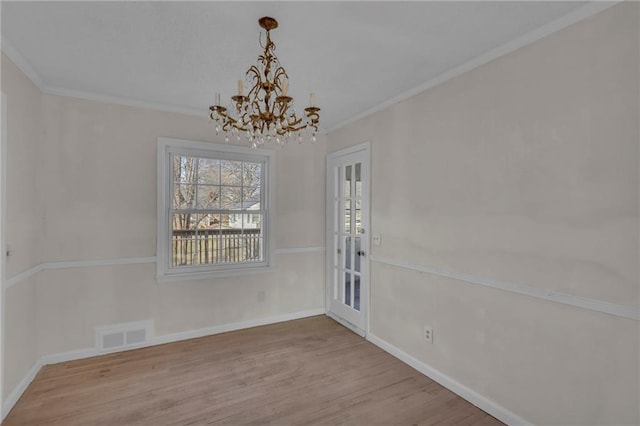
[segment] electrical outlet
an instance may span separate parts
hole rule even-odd
[[[428,343],[433,344],[433,329],[431,326],[425,325],[424,324],[423,330],[423,334],[424,338]]]
[[[373,234],[372,239],[373,244],[378,246],[381,245],[381,235],[379,234]]]

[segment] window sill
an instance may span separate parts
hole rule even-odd
[[[275,267],[271,265],[257,267],[228,269],[214,271],[180,272],[160,274],[156,276],[156,281],[159,283],[170,282],[187,281],[213,279],[247,275],[253,275],[272,272],[275,271]]]

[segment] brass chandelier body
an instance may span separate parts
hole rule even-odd
[[[293,109],[293,98],[287,94],[289,76],[274,53],[276,46],[270,36],[270,31],[278,27],[277,21],[269,17],[264,17],[259,20],[260,26],[266,30],[266,42],[263,46],[263,52],[258,58],[258,65],[253,65],[246,71],[246,80],[253,85],[245,97],[243,93],[243,80],[238,80],[238,94],[230,98],[232,102],[229,109],[220,104],[220,95],[216,94],[216,105],[210,106],[210,118],[216,123],[216,132],[222,130],[226,132],[226,140],[229,141],[229,134],[234,135],[240,142],[240,136],[243,132],[249,141],[253,142],[254,147],[273,140],[281,145],[294,138],[301,142],[304,130],[308,131],[314,142],[318,129],[320,108],[314,106],[314,95],[310,93],[310,105],[304,109],[306,115],[300,119]]]

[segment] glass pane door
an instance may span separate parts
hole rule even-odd
[[[328,198],[332,204],[331,233],[332,237],[331,286],[329,305],[329,311],[363,331],[365,326],[365,285],[366,271],[362,269],[366,264],[366,250],[368,243],[366,230],[368,226],[365,207],[368,203],[365,178],[366,177],[368,153],[355,152],[330,160],[329,179],[331,183],[328,187],[332,192]]]

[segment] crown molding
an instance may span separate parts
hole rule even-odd
[[[114,104],[154,110],[159,111],[206,118],[207,116],[206,108],[202,110],[153,102],[143,101],[122,97],[106,95],[93,92],[89,92],[59,87],[55,87],[45,84],[43,79],[33,66],[8,38],[2,35],[1,49],[7,56],[31,81],[42,93],[47,94]]]
[[[376,106],[354,116],[326,130],[327,134],[333,132],[366,117],[370,116],[391,106],[404,101],[487,63],[513,52],[532,43],[605,10],[621,2],[620,0],[608,1],[593,1],[568,13],[560,18],[531,31],[504,44],[472,59],[429,80],[424,83],[387,100]]]
[[[620,0],[606,1],[593,1],[551,22],[471,60],[439,75],[418,86],[388,100],[375,107],[358,114],[328,129],[321,128],[319,133],[326,135],[356,121],[380,111],[388,107],[405,100],[443,83],[477,67],[505,55],[609,8],[621,2]],[[199,117],[207,117],[206,108],[202,110],[160,103],[137,100],[91,92],[81,91],[59,87],[53,87],[46,85],[29,61],[22,55],[6,37],[2,35],[2,42],[1,49],[32,82],[44,93],[48,94],[135,107]]]
[[[101,102],[138,108],[149,109],[157,111],[174,113],[204,118],[208,118],[208,108],[203,108],[202,110],[159,103],[138,100],[115,96],[106,95],[90,92],[76,90],[59,87],[53,87],[45,86],[41,91],[46,94],[74,98],[92,101]]]
[[[36,86],[43,92],[46,87],[41,77],[30,63],[14,46],[6,36],[2,35],[1,40],[1,49],[11,60],[32,82]]]

